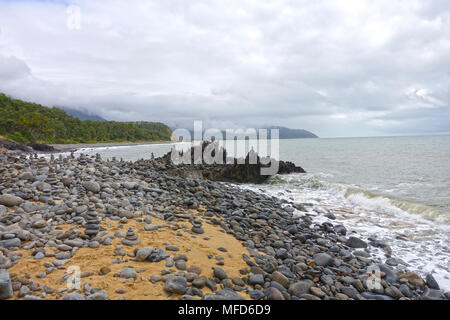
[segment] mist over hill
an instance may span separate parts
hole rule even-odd
[[[80,120],[85,121],[83,120],[101,121],[105,121],[107,120],[98,115],[90,112],[86,110],[82,110],[65,107],[58,107],[63,110],[68,114]]]

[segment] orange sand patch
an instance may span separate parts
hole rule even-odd
[[[33,250],[21,250],[23,258],[16,265],[9,269],[11,276],[15,274],[19,276],[29,274],[31,278],[42,286],[46,285],[55,289],[55,293],[47,295],[47,299],[56,299],[58,290],[66,287],[66,283],[61,283],[61,279],[67,274],[66,269],[71,266],[78,266],[82,272],[92,272],[94,275],[81,279],[81,289],[85,283],[90,283],[91,287],[103,289],[108,292],[109,299],[118,299],[123,297],[129,300],[138,300],[179,299],[178,295],[170,295],[164,291],[162,281],[154,284],[149,281],[150,275],[161,274],[162,269],[173,269],[177,271],[175,267],[169,268],[165,267],[165,261],[155,263],[133,261],[132,257],[124,257],[127,262],[112,265],[112,260],[120,258],[113,256],[114,249],[121,244],[121,238],[114,238],[112,246],[101,246],[97,249],[81,248],[76,253],[61,269],[56,269],[44,278],[40,279],[35,276],[45,271],[44,263],[55,261],[54,257],[47,257],[38,261],[32,259],[31,254]],[[173,257],[175,253],[184,253],[188,256],[187,267],[194,265],[201,268],[202,272],[199,276],[213,277],[213,268],[218,260],[208,258],[209,254],[223,256],[225,265],[219,266],[226,271],[229,277],[241,277],[239,270],[248,268],[241,255],[248,252],[240,242],[217,226],[210,225],[199,214],[197,219],[202,220],[205,233],[200,235],[194,235],[185,231],[190,230],[190,223],[181,221],[171,224],[159,219],[152,217],[152,224],[170,226],[153,231],[144,231],[144,223],[139,223],[135,220],[129,220],[125,225],[115,221],[102,222],[102,226],[111,234],[119,230],[125,233],[130,227],[134,228],[141,241],[139,245],[124,247],[127,254],[133,253],[135,249],[151,246],[165,250],[163,243],[179,246],[180,251],[176,252],[165,251]],[[145,270],[137,274],[137,280],[128,281],[112,275],[119,273],[124,267],[133,266],[135,271]],[[99,270],[103,267],[111,268],[111,272],[105,275],[99,275]],[[64,232],[76,226],[74,225],[63,225],[56,227]],[[125,289],[125,294],[116,293],[116,289]],[[226,248],[229,252],[222,252],[216,249],[220,247]],[[237,293],[245,298],[250,299],[246,293]],[[206,287],[201,290],[205,293],[212,292]],[[171,230],[176,225],[181,227],[177,230]],[[184,222],[189,229],[181,228]],[[177,231],[182,232],[182,236],[176,236]],[[12,299],[18,299],[18,291]],[[52,248],[46,248],[47,252],[51,252]],[[199,212],[190,210],[195,214]],[[204,240],[206,236],[210,240]],[[119,228],[119,224],[124,226]]]

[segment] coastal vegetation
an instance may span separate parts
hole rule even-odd
[[[5,137],[10,140],[20,143],[46,143],[50,144],[57,143],[93,143],[155,141],[169,141],[172,133],[169,127],[162,123],[141,121],[137,122],[99,121],[87,120],[83,121],[66,113],[64,110],[54,107],[51,108],[38,104],[10,98],[4,94],[0,94],[0,135]]]

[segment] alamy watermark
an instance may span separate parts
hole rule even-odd
[[[66,274],[67,273],[70,275],[67,277],[66,284],[68,289],[71,290],[80,290],[81,288],[81,271],[79,266],[75,265],[72,265],[67,268]]]
[[[188,149],[176,145],[172,148],[171,157],[172,162],[177,165],[182,164],[188,165],[193,164],[213,164],[226,165],[241,164],[249,164],[251,165],[262,164],[260,174],[268,176],[277,174],[279,167],[279,129],[271,129],[268,137],[268,129],[230,129],[222,130],[213,128],[203,131],[203,125],[202,121],[195,121],[194,124],[193,138],[190,131],[186,129],[176,129],[172,135],[172,141],[182,141],[188,144]],[[203,142],[210,142],[204,149]]]
[[[81,8],[75,5],[71,5],[67,7],[66,12],[68,16],[67,19],[67,26],[69,30],[77,30],[81,29]]]
[[[369,276],[366,281],[366,285],[369,290],[379,290],[383,288],[381,282],[381,273],[380,268],[376,265],[372,265],[368,267],[367,272]]]

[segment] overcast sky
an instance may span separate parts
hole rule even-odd
[[[139,120],[158,121],[189,128],[195,120],[204,120],[207,126],[226,128],[278,125],[309,130],[323,137],[356,136],[450,132],[450,0],[295,0],[291,1],[229,0],[151,0],[10,1],[0,0],[0,91],[15,97],[44,104],[87,109],[109,120]]]

